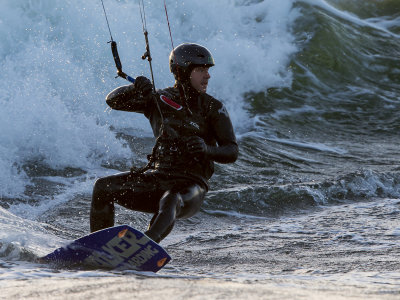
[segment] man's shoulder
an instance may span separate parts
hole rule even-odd
[[[177,88],[173,87],[168,87],[166,88],[157,90],[157,93],[161,94],[159,95],[164,95],[170,98],[174,98],[179,97],[179,90]]]
[[[223,115],[229,117],[229,116],[226,109],[224,104],[221,101],[206,93],[203,94],[203,98],[207,100],[205,101],[208,105],[208,109],[207,110],[209,115],[216,117],[217,117],[222,114]]]
[[[216,103],[223,103],[217,99],[216,98],[212,96],[207,93],[202,93],[201,96],[210,101],[212,101]]]

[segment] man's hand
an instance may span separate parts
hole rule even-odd
[[[209,151],[210,150],[208,145],[207,145],[203,139],[197,136],[192,136],[188,138],[187,138],[186,142],[187,148],[189,153],[194,155],[195,156],[203,156],[208,155]]]
[[[143,97],[147,97],[152,91],[153,86],[152,85],[151,81],[147,78],[143,76],[138,76],[135,80],[134,85],[133,83],[136,92],[140,93]]]

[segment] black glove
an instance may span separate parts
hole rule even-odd
[[[192,136],[187,138],[186,143],[187,149],[189,153],[194,155],[195,156],[203,156],[208,155],[210,151],[210,147],[206,144],[204,140],[198,136]]]
[[[149,96],[152,91],[153,87],[151,81],[147,78],[143,76],[138,76],[135,80],[134,85],[133,83],[136,92],[139,93],[144,97],[145,97]]]
[[[194,156],[194,159],[203,158],[209,159],[221,163],[230,163],[234,162],[237,158],[238,152],[238,147],[236,142],[229,143],[225,145],[221,146],[215,146],[207,145],[204,140],[200,137],[196,136],[187,137],[186,140],[187,151]]]

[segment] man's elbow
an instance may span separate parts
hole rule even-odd
[[[233,163],[238,159],[239,149],[238,145],[236,144],[237,145],[233,145],[232,153],[231,157],[231,161],[228,163]]]
[[[122,103],[120,102],[124,102],[129,98],[133,91],[133,85],[125,85],[127,86],[122,86],[115,89],[108,94],[105,99],[107,104],[108,105],[112,108],[116,108]]]
[[[237,160],[239,152],[238,146],[237,144],[233,144],[228,146],[227,148],[223,159],[224,160],[219,162],[223,163],[227,163],[226,164],[230,163],[234,163]]]

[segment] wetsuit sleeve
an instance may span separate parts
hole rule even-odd
[[[136,91],[133,85],[128,85],[126,86],[122,86],[117,88],[111,92],[106,96],[106,103],[113,109],[132,112],[145,113],[147,106],[148,102],[146,98],[140,97]]]
[[[150,81],[146,78],[142,76],[138,76],[134,84],[120,87],[116,89],[109,93],[106,97],[106,103],[112,108],[118,110],[128,111],[142,113],[146,113],[150,108],[152,101],[152,85]]]
[[[216,162],[221,163],[231,163],[235,162],[238,156],[238,145],[236,139],[231,121],[228,113],[224,105],[220,102],[214,100],[212,106],[211,112],[209,120],[211,124],[217,143],[216,147],[208,145],[207,154],[210,159]]]

